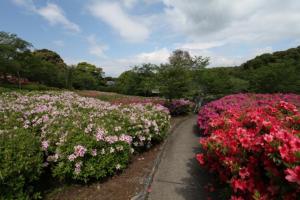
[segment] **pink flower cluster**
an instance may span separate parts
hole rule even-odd
[[[240,101],[238,105],[231,104],[230,108],[217,114],[218,116],[213,118],[207,123],[205,131],[209,136],[201,139],[200,143],[205,152],[197,155],[197,159],[202,166],[206,167],[210,171],[218,174],[220,181],[228,183],[231,188],[233,193],[231,199],[259,199],[264,200],[281,198],[287,200],[296,200],[300,195],[300,113],[295,105],[287,102],[278,100],[283,98],[292,96],[275,96],[270,99],[257,100],[257,102],[242,95],[238,97],[251,103],[252,107],[242,106]],[[293,99],[299,99],[299,96],[292,95]],[[222,104],[219,99],[217,105]],[[224,99],[228,101],[228,97]]]
[[[68,156],[68,158],[70,161],[74,161],[77,157],[84,157],[84,156],[87,151],[87,150],[84,146],[80,145],[76,145],[75,147],[74,145],[74,153]]]
[[[96,137],[95,135],[97,141],[104,141],[109,143],[110,144],[117,143],[115,142],[121,141],[125,142],[129,144],[131,144],[132,140],[132,137],[128,135],[123,134],[118,137],[119,136],[114,135],[110,135],[106,136],[106,132],[104,130],[100,129],[98,129],[96,133]]]

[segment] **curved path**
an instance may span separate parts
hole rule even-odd
[[[210,195],[203,187],[209,183],[209,175],[199,167],[199,165],[195,157],[196,153],[200,152],[199,146],[199,136],[197,133],[197,128],[196,124],[197,120],[197,116],[194,115],[187,119],[186,121],[179,125],[169,137],[159,165],[153,179],[150,192],[148,195],[148,200],[199,200],[203,199],[206,200]]]

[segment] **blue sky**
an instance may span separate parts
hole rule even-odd
[[[300,1],[296,0],[230,0],[146,0],[21,0],[2,0],[0,4],[0,23],[1,31],[15,33],[20,37],[32,43],[36,49],[45,48],[57,51],[68,64],[75,64],[81,61],[86,61],[103,68],[107,76],[116,76],[134,65],[146,62],[159,64],[167,61],[168,57],[173,50],[180,48],[188,51],[193,55],[207,56],[211,58],[210,67],[237,65],[260,54],[300,46],[300,28],[298,24],[300,20]]]

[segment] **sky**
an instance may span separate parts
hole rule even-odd
[[[194,56],[210,57],[210,67],[238,65],[260,54],[283,50],[300,45],[300,0],[294,0],[169,0],[25,0],[0,0],[0,30],[16,34],[20,37],[32,43],[35,49],[47,48],[60,54],[67,64],[76,64],[82,61],[89,62],[104,69],[106,76],[116,76],[135,65],[143,63],[151,63],[158,64],[167,62],[170,55],[175,49],[182,49],[188,51]]]

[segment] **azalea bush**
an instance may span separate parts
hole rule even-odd
[[[133,152],[137,151],[141,151],[163,140],[170,126],[170,117],[169,112],[165,107],[148,103],[146,104],[131,104],[127,105],[119,104],[112,104],[92,98],[81,97],[71,92],[62,92],[52,91],[50,92],[29,92],[25,93],[17,92],[3,92],[0,96],[0,134],[7,134],[8,130],[12,130],[29,133],[38,140],[38,147],[36,156],[42,154],[42,158],[36,166],[36,168],[31,168],[28,163],[22,172],[20,171],[14,175],[33,174],[34,169],[39,174],[39,166],[50,169],[54,177],[61,179],[66,179],[77,180],[86,182],[92,179],[100,179],[113,174],[118,171],[124,169],[127,165]],[[9,162],[10,157],[5,157],[2,162]],[[15,145],[20,145],[27,146],[21,141]],[[14,154],[20,154],[18,147]],[[1,169],[0,174],[1,174],[7,169]],[[34,158],[36,162],[38,158]]]
[[[180,99],[174,99],[176,100],[169,101],[165,101],[163,105],[167,108],[172,116],[176,116],[185,115],[192,111],[192,109],[194,105],[194,103],[188,100]]]
[[[300,112],[294,104],[278,100],[287,97],[292,101],[300,97],[296,95],[276,95],[270,99],[264,99],[260,102],[249,101],[255,106],[250,107],[246,106],[244,107],[239,104],[234,105],[234,103],[225,111],[219,113],[207,122],[206,133],[208,136],[201,139],[200,142],[204,152],[197,155],[198,162],[210,171],[217,174],[220,181],[228,186],[231,192],[231,199],[297,199],[300,195]]]
[[[203,134],[209,134],[208,128],[209,126],[209,122],[213,119],[220,117],[224,111],[233,110],[240,110],[248,108],[259,107],[263,107],[269,105],[273,106],[280,101],[284,101],[292,103],[299,107],[300,105],[300,95],[292,94],[253,94],[250,93],[246,94],[239,94],[229,95],[222,98],[218,100],[210,102],[201,108],[198,114],[198,125],[201,130]]]

